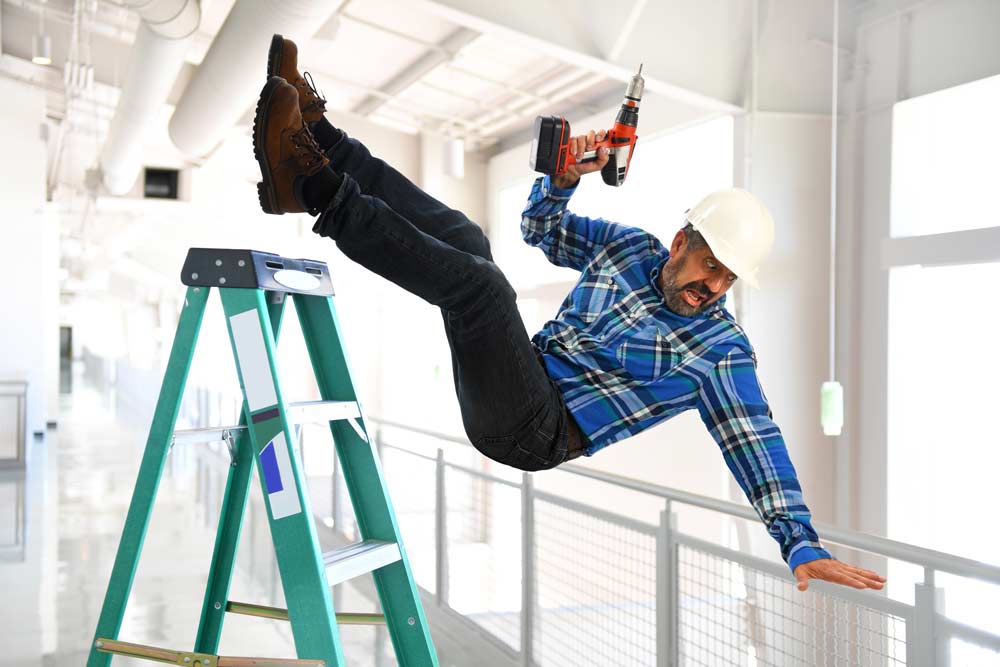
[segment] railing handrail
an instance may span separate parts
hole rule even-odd
[[[889,557],[938,571],[981,580],[1000,585],[1000,566],[994,565],[955,555],[849,529],[844,529],[821,522],[813,522],[814,527],[823,540]],[[582,476],[683,504],[699,507],[754,521],[760,520],[754,510],[731,502],[601,471],[593,470],[574,464],[567,464],[557,467],[560,472]],[[383,426],[402,429],[465,446],[472,446],[467,438],[433,431],[370,415],[366,418]]]

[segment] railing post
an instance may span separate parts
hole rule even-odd
[[[936,630],[936,615],[945,613],[944,589],[935,585],[934,571],[929,568],[924,568],[925,582],[915,584],[913,626],[906,629],[907,646],[906,653],[908,667],[947,667],[950,663],[947,641],[938,641]]]
[[[522,666],[533,667],[533,631],[536,588],[535,589],[534,508],[533,477],[526,472],[522,474],[521,497],[522,523],[522,602],[521,625],[521,644]]]
[[[444,450],[438,447],[436,462],[436,494],[435,517],[436,528],[435,532],[436,540],[436,586],[437,598],[439,606],[444,606],[448,604],[448,588],[449,582],[446,491],[445,460]]]
[[[679,663],[679,640],[678,633],[679,611],[679,599],[677,551],[673,535],[677,528],[677,515],[671,511],[671,502],[668,498],[665,503],[665,508],[661,511],[657,535],[656,561],[657,565],[656,590],[657,667],[676,667]]]

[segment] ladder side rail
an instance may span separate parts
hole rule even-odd
[[[438,661],[411,568],[407,557],[374,442],[361,410],[361,422],[367,441],[344,420],[330,422],[330,427],[339,461],[342,467],[362,538],[395,542],[399,545],[400,560],[372,572],[397,658],[402,665],[437,665]],[[295,294],[293,297],[322,400],[358,401],[357,395],[332,297]]]
[[[157,402],[147,441],[102,608],[87,662],[87,667],[109,667],[112,655],[97,650],[95,644],[99,638],[117,639],[130,592],[134,581],[139,559],[177,418],[210,288],[206,287],[188,287]]]
[[[236,459],[230,468],[224,493],[220,516],[203,605],[194,647],[196,653],[215,654],[218,650],[238,546],[245,515],[254,463],[255,448],[247,426],[248,407],[244,399],[235,443]],[[279,292],[268,292],[266,298],[269,317],[276,344],[279,338],[285,312],[286,296]]]
[[[306,485],[282,396],[276,362],[276,347],[263,289],[219,288],[241,385],[248,412],[248,424],[261,488],[264,494],[271,534],[298,658],[323,658],[329,667],[344,667],[345,661]]]

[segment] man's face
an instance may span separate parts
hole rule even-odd
[[[691,248],[683,231],[679,231],[675,237],[671,247],[671,256],[662,268],[659,280],[665,303],[668,309],[681,316],[691,317],[705,311],[712,304],[719,300],[737,279],[736,275],[716,259],[707,245],[697,248]]]

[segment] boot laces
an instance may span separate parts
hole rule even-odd
[[[325,157],[321,149],[304,122],[302,128],[291,135],[291,140],[294,147],[299,151],[297,157],[304,160],[304,165],[306,169],[310,169],[322,162]]]
[[[305,109],[310,109],[318,107],[325,108],[326,100],[318,91],[312,76],[309,72],[304,72],[302,78],[306,86],[311,93],[313,99],[306,105]]]

